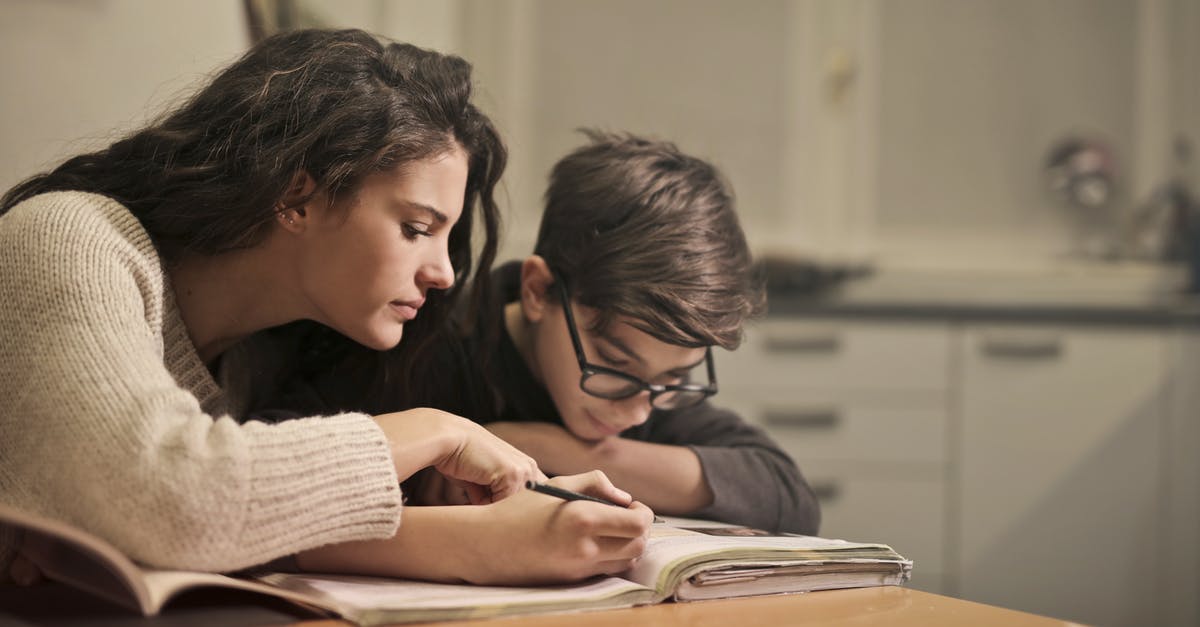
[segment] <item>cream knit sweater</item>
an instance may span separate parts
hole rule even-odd
[[[105,197],[75,191],[37,195],[0,216],[0,502],[73,524],[104,538],[136,560],[155,567],[220,571],[237,570],[328,543],[391,537],[400,521],[401,497],[386,438],[370,417],[355,413],[301,419],[270,425],[244,419],[201,362],[183,324],[161,262],[147,233],[128,209]],[[15,534],[0,532],[0,569],[11,559]]]

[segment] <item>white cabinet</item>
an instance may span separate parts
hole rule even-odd
[[[1035,325],[1005,326],[973,325],[962,333],[961,435],[957,445],[961,471],[958,481],[958,592],[965,598],[1081,622],[1106,625],[1157,625],[1161,566],[1160,527],[1165,485],[1163,447],[1167,373],[1166,341],[1164,332],[1115,328],[1079,329]]]
[[[926,318],[922,321],[807,318],[769,318],[748,330],[744,348],[718,356],[719,403],[763,426],[792,455],[818,493],[823,513],[822,535],[888,543],[915,562],[913,587],[1031,612],[1099,625],[1200,624],[1200,391],[1200,332],[1161,326],[1113,325],[988,324],[980,319]]]
[[[1173,331],[1169,348],[1172,365],[1169,386],[1171,400],[1165,436],[1167,467],[1166,511],[1161,544],[1163,552],[1164,574],[1161,578],[1163,589],[1163,625],[1200,625],[1200,410],[1200,336],[1200,329],[1193,325]]]
[[[768,320],[748,330],[745,345],[736,352],[719,354],[718,375],[722,390],[717,401],[765,428],[798,463],[823,506],[822,535],[853,540],[886,542],[916,563],[912,587],[948,593],[946,538],[947,452],[950,337],[947,324],[868,324],[829,320]]]

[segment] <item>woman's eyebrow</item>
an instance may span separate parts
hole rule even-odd
[[[397,203],[402,207],[419,210],[430,214],[435,221],[439,224],[444,224],[450,221],[448,216],[434,207],[418,202],[406,200],[402,200]]]

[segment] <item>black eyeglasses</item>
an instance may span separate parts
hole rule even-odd
[[[564,281],[555,274],[567,325],[581,372],[580,386],[583,391],[593,396],[610,400],[620,400],[634,396],[647,389],[650,393],[649,401],[652,407],[664,410],[675,410],[695,406],[718,392],[711,347],[706,348],[705,358],[709,383],[705,385],[690,383],[667,385],[649,383],[629,374],[587,362],[572,310],[569,295]]]

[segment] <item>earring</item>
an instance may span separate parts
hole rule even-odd
[[[279,217],[286,220],[287,224],[293,226],[296,224],[295,219],[295,210],[289,208],[280,202],[275,208]]]

